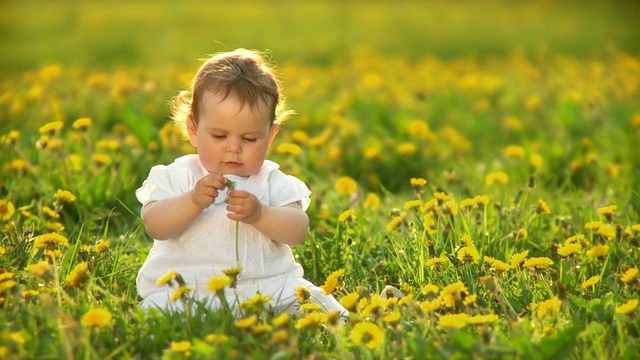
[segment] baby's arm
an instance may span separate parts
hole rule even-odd
[[[226,185],[226,180],[222,175],[216,174],[209,174],[197,181],[194,189],[177,197],[149,202],[144,205],[142,212],[142,217],[148,235],[157,240],[165,240],[170,238],[182,231],[206,208],[214,202],[218,195],[218,191],[224,189]]]
[[[263,204],[252,194],[246,191],[229,191],[226,201],[228,205],[226,209],[230,211],[228,217],[233,220],[237,220],[251,225],[266,236],[277,242],[283,243],[292,246],[303,243],[308,235],[309,227],[309,218],[298,203],[293,203],[280,207],[273,207]]]

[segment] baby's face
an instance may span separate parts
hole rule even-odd
[[[224,93],[207,91],[203,95],[197,127],[189,122],[188,127],[190,141],[193,146],[197,147],[200,160],[209,172],[225,175],[249,176],[259,171],[266,157],[267,152],[278,130],[277,124],[272,126],[269,118],[267,105],[261,102],[259,106],[254,108],[247,104],[243,105],[241,100],[232,92],[224,99]]]

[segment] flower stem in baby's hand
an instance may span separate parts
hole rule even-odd
[[[239,255],[239,221],[236,220],[235,227],[235,242],[236,262],[236,266],[240,268]],[[229,190],[234,190],[235,188],[235,183],[231,180],[227,178],[226,179],[226,185]]]

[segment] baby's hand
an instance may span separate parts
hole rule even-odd
[[[197,182],[191,193],[191,198],[194,204],[203,209],[204,209],[214,203],[219,193],[219,190],[223,190],[226,186],[226,178],[219,174],[210,173],[199,180]]]
[[[233,220],[241,221],[250,225],[260,219],[263,205],[256,196],[246,191],[238,190],[233,190],[228,192],[225,202],[228,204],[227,209],[229,212],[228,217]]]

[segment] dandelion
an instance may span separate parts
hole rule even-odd
[[[207,285],[207,290],[212,291],[210,292],[218,293],[222,291],[226,286],[230,285],[231,281],[231,280],[228,276],[224,275],[222,276],[217,276],[211,277]]]
[[[565,240],[564,245],[574,244],[576,243],[581,244],[585,248],[588,244],[589,246],[589,242],[585,237],[585,236],[581,234],[577,234],[570,237]]]
[[[469,306],[476,303],[477,298],[477,294],[471,294],[473,295],[466,296],[463,301],[463,303],[465,306]]]
[[[511,265],[505,262],[496,259],[491,265],[491,268],[501,272],[505,272],[511,269]]]
[[[320,286],[323,292],[323,294],[328,295],[334,292],[338,285],[340,279],[344,276],[345,272],[345,270],[344,269],[340,269],[331,273],[327,278],[324,285]]]
[[[174,271],[170,270],[164,275],[159,278],[156,282],[157,285],[162,285],[167,284],[172,285],[172,281],[177,278],[177,274]]]
[[[440,317],[438,325],[442,328],[442,327],[459,329],[463,327],[467,324],[468,320],[468,315],[465,313],[460,313],[456,314],[447,314]]]
[[[402,217],[398,216],[395,216],[386,226],[386,231],[388,232],[392,232],[397,229],[399,228],[403,221]]]
[[[565,257],[569,256],[573,254],[578,253],[582,250],[582,245],[579,243],[571,243],[562,246],[558,248],[557,253],[559,255]]]
[[[66,246],[69,244],[69,240],[64,236],[60,234],[56,233],[49,233],[38,236],[35,240],[34,245],[37,249],[53,246]]]
[[[400,321],[401,317],[401,313],[398,311],[394,311],[389,314],[383,317],[383,322],[388,323],[386,324],[394,325],[398,323]]]
[[[82,117],[84,118],[80,118],[73,122],[72,127],[77,130],[82,131],[86,130],[88,128],[92,125],[92,119],[88,117]]]
[[[609,249],[610,249],[608,245],[598,245],[593,247],[589,250],[586,253],[588,257],[594,259],[605,256],[609,253]]]
[[[100,165],[107,165],[111,163],[112,159],[110,155],[106,154],[97,153],[92,156],[92,160],[95,164]]]
[[[538,202],[538,212],[544,214],[550,214],[551,212],[550,208],[549,207],[545,201],[541,199],[539,199]]]
[[[425,121],[419,120],[414,120],[409,123],[409,133],[414,136],[415,136],[432,141],[436,139],[436,135],[432,132],[429,126]]]
[[[442,299],[438,297],[430,301],[426,300],[420,303],[420,309],[425,313],[431,313],[436,311],[440,309],[442,304]]]
[[[636,299],[632,299],[627,302],[618,306],[614,309],[617,314],[625,315],[629,315],[637,309],[638,305],[638,300]]]
[[[39,133],[52,135],[64,127],[64,123],[61,121],[54,121],[46,124],[39,128]]]
[[[439,288],[437,285],[433,284],[428,284],[426,285],[425,285],[421,288],[420,293],[424,295],[435,294],[437,294],[439,290]]]
[[[355,211],[354,209],[350,209],[343,212],[339,215],[338,220],[340,222],[345,222],[351,220],[355,220],[356,218]]]
[[[258,324],[254,326],[253,326],[251,330],[254,335],[260,335],[271,332],[273,328],[271,325],[267,324]]]
[[[376,348],[384,344],[385,337],[384,333],[376,324],[369,322],[358,322],[353,328],[350,333],[349,337],[355,344],[360,346],[364,345],[370,349]]]
[[[355,193],[357,189],[357,184],[355,180],[348,176],[343,176],[339,178],[338,178],[335,183],[335,188],[338,193],[343,195],[347,195]]]
[[[271,338],[271,342],[278,344],[282,344],[287,342],[290,338],[289,332],[288,331],[284,329],[280,329],[273,333]]]
[[[5,169],[9,171],[11,171],[22,172],[26,170],[28,166],[28,163],[24,160],[20,159],[16,159],[11,161],[5,165]]]
[[[76,201],[77,198],[74,194],[67,190],[58,189],[54,196],[56,200],[57,201],[61,202],[70,203]]]
[[[611,219],[617,208],[617,206],[615,205],[610,205],[608,206],[602,207],[597,210],[597,212],[601,215],[605,216],[607,219]]]
[[[632,268],[630,268],[623,274],[618,275],[618,276],[623,283],[628,284],[637,279],[639,274],[639,269],[636,267]]]
[[[463,294],[468,294],[468,291],[465,285],[460,281],[450,284],[443,288],[440,294],[444,302],[447,307],[455,307],[458,302],[462,300]]]
[[[537,154],[533,154],[530,158],[530,164],[533,169],[536,170],[542,167],[543,161],[543,159],[541,155]]]
[[[309,312],[318,311],[321,309],[320,305],[319,305],[316,303],[305,303],[300,305],[300,310]]]
[[[594,287],[596,284],[600,282],[600,275],[595,275],[591,277],[583,282],[582,281],[581,287],[582,289],[586,289],[590,287]]]
[[[44,206],[42,209],[46,215],[53,219],[57,219],[60,218],[60,214],[56,211],[47,206]]]
[[[95,246],[95,252],[97,253],[101,253],[107,250],[110,246],[110,242],[111,241],[102,239],[98,241]]]
[[[282,154],[297,155],[301,153],[301,149],[299,145],[292,143],[283,143],[279,145],[278,144],[277,150],[276,148],[277,153]]]
[[[557,297],[553,297],[536,305],[537,311],[537,316],[540,318],[557,313],[559,311],[562,304],[561,300]]]
[[[526,229],[522,228],[520,228],[517,232],[516,238],[524,240],[528,238],[528,233]]]
[[[533,268],[542,269],[547,267],[551,265],[553,265],[553,261],[547,257],[535,257],[528,259],[524,262],[523,267],[528,268]]]
[[[368,193],[366,199],[364,203],[364,206],[373,210],[375,210],[379,208],[380,204],[380,199],[376,194],[372,193]]]
[[[294,131],[293,131],[291,136],[294,141],[299,143],[304,144],[308,143],[309,139],[309,135],[304,131],[300,130],[296,130]]]
[[[506,173],[502,172],[498,172],[489,174],[485,177],[485,181],[486,185],[492,185],[495,183],[501,184],[503,185],[508,183],[509,179],[508,175]]]
[[[192,289],[184,285],[180,285],[172,294],[169,301],[174,302],[178,300],[178,299],[182,299],[184,300],[188,294],[192,291]]]
[[[510,258],[510,263],[511,267],[515,267],[519,266],[522,262],[524,262],[527,257],[529,253],[529,249],[524,251],[516,254],[513,254]]]
[[[457,254],[459,260],[464,264],[468,263],[472,263],[477,264],[480,258],[480,255],[475,247],[467,246],[465,246],[460,249]]]
[[[272,319],[272,325],[278,328],[281,328],[286,327],[289,323],[291,316],[286,312],[282,312],[282,313]]]
[[[357,292],[353,292],[346,295],[341,298],[340,297],[339,303],[350,312],[354,312],[355,311],[360,297],[358,293]]]
[[[217,334],[213,333],[206,336],[205,336],[204,340],[209,343],[216,344],[221,344],[225,343],[229,341],[229,337],[227,335],[223,334]]]
[[[99,326],[97,327],[106,325],[110,322],[112,318],[112,314],[106,309],[100,308],[92,308],[83,315],[81,319],[81,324],[86,327]]]
[[[601,227],[607,225],[601,221],[590,221],[585,224],[585,229],[590,230],[596,231]]]
[[[239,267],[234,267],[227,269],[223,269],[222,272],[231,279],[231,284],[228,286],[234,289],[237,284],[238,275],[241,273],[242,269]]]
[[[0,220],[5,221],[7,221],[12,218],[15,212],[15,207],[13,203],[7,199],[1,199],[0,202]]]
[[[305,303],[308,302],[311,297],[311,293],[309,289],[308,288],[301,285],[300,285],[296,287],[295,294],[296,299],[301,303]]]
[[[415,188],[419,188],[424,186],[427,182],[428,181],[422,178],[411,178],[410,181],[411,186]]]
[[[525,151],[522,147],[515,145],[508,145],[503,151],[503,155],[507,158],[518,160],[524,157],[525,153]]]
[[[429,267],[433,267],[440,264],[446,263],[448,260],[445,256],[441,256],[439,257],[435,257],[428,259],[425,261],[425,265]]]
[[[467,323],[472,324],[478,324],[493,323],[499,320],[499,316],[495,314],[491,314],[481,315],[480,314],[467,318]]]
[[[404,142],[397,146],[397,153],[401,155],[408,156],[414,154],[417,150],[417,146],[413,143],[408,142]]]
[[[297,320],[295,326],[296,329],[304,329],[312,327],[318,325],[324,324],[328,322],[328,317],[326,313],[320,312],[310,312],[304,317]]]
[[[422,200],[418,200],[413,200],[405,202],[404,206],[404,210],[416,209],[421,207],[422,203]]]
[[[24,269],[29,272],[34,276],[39,279],[43,279],[49,274],[50,274],[52,269],[51,264],[43,260],[41,260],[37,262],[38,263],[28,265]]]
[[[605,224],[601,226],[596,230],[594,232],[595,235],[599,235],[609,240],[610,240],[616,237],[616,232],[613,226],[609,224]]]
[[[71,287],[82,287],[88,282],[90,273],[87,262],[83,261],[83,262],[78,263],[75,267],[69,274],[66,278],[67,285]]]
[[[183,340],[185,341],[171,341],[169,351],[175,352],[178,353],[184,353],[185,355],[189,355],[191,354],[190,350],[192,346],[191,342],[187,340]]]

